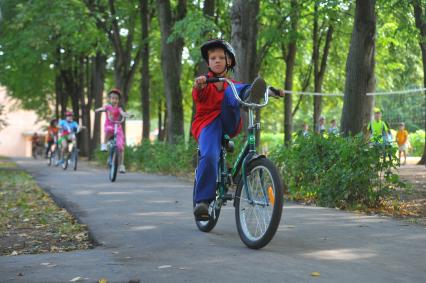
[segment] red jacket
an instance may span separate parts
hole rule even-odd
[[[215,119],[219,116],[222,110],[222,103],[224,96],[225,89],[228,85],[225,81],[223,90],[219,91],[213,82],[207,85],[204,89],[200,90],[193,88],[192,95],[195,103],[196,111],[192,125],[191,132],[195,139],[198,141],[198,138],[201,133],[202,129],[211,123]],[[234,136],[238,134],[242,127],[242,122],[240,118],[240,124]],[[208,77],[212,77],[213,76],[211,72],[209,72]]]

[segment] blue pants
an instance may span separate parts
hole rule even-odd
[[[209,202],[215,199],[216,184],[221,147],[221,143],[223,135],[234,135],[238,129],[240,121],[240,109],[238,101],[235,98],[230,87],[225,90],[222,106],[222,110],[221,114],[201,131],[198,141],[199,143],[200,157],[196,173],[195,198],[195,203],[204,202]],[[246,96],[249,85],[245,84],[237,84],[235,85],[240,97]]]

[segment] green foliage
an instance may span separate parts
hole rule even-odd
[[[414,133],[409,133],[409,140],[411,147],[411,148],[408,153],[409,153],[410,156],[422,156],[425,144],[425,131],[421,130],[419,130]]]
[[[396,166],[395,157],[392,162],[387,158],[383,160],[383,154],[395,156],[396,148],[384,149],[380,147],[369,145],[362,136],[350,137],[331,136],[327,138],[315,135],[304,138],[298,138],[292,147],[286,148],[279,146],[274,149],[270,157],[279,167],[286,183],[288,184],[290,194],[292,198],[314,201],[320,205],[340,208],[361,206],[366,207],[377,207],[383,198],[389,195],[397,185],[401,185],[398,176],[390,171]]]
[[[143,144],[131,147],[126,147],[125,152],[125,165],[130,169],[140,171],[175,175],[188,174],[194,170],[194,161],[196,157],[196,146],[195,141],[191,140],[192,141],[186,144],[182,138],[174,146],[165,142],[144,142]],[[98,151],[96,154],[96,159],[101,166],[107,163],[108,154]]]

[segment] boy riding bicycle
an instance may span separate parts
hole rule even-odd
[[[208,74],[200,76],[195,79],[192,95],[196,106],[196,112],[192,126],[191,131],[199,145],[200,157],[196,173],[195,200],[194,216],[199,220],[203,220],[208,219],[209,215],[208,208],[211,201],[215,199],[216,180],[220,155],[222,136],[227,135],[232,137],[237,135],[241,131],[242,125],[239,103],[232,93],[226,82],[219,82],[206,84],[207,78],[218,77],[228,77],[228,72],[236,66],[235,52],[231,45],[226,41],[219,39],[215,39],[205,42],[201,47],[201,53],[209,68]],[[239,83],[234,84],[241,99],[247,101],[258,101],[262,97],[266,90],[266,82],[261,78],[257,78],[252,85]],[[282,92],[277,91],[273,93],[282,97]]]
[[[76,133],[78,133],[84,126],[80,127],[78,123],[77,122],[73,120],[73,112],[69,111],[68,110],[65,114],[65,118],[64,120],[60,120],[58,124],[59,131],[59,135],[58,144],[61,145],[61,160],[58,161],[57,165],[64,163],[64,160],[65,154],[68,154],[68,144],[71,143],[75,146],[76,140]]]

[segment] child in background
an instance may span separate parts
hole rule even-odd
[[[328,128],[328,133],[333,135],[337,135],[339,134],[339,130],[337,126],[336,120],[334,119],[333,119],[330,121],[331,125],[329,129]]]
[[[401,165],[405,165],[406,164],[406,160],[408,140],[408,131],[405,129],[405,125],[402,121],[399,125],[399,129],[396,135],[396,139],[398,144],[399,154],[399,160],[401,164],[401,155],[403,154],[404,156],[404,161]]]
[[[109,140],[113,137],[114,131],[114,121],[120,121],[120,117],[124,117],[127,118],[131,115],[125,112],[120,106],[121,92],[119,89],[115,88],[108,92],[109,104],[95,110],[95,112],[99,112],[103,111],[107,112],[104,127],[105,137],[104,142],[101,146],[101,151],[107,152],[107,144]],[[119,152],[118,157],[119,169],[118,167],[120,173],[124,173],[126,172],[124,164],[124,155],[125,139],[121,123],[118,125],[116,141],[117,145],[117,148]]]
[[[50,124],[47,130],[46,141],[47,145],[45,155],[46,158],[48,158],[48,153],[50,149],[53,152],[55,149],[57,138],[58,132],[57,121],[58,120],[54,119],[50,121]]]

